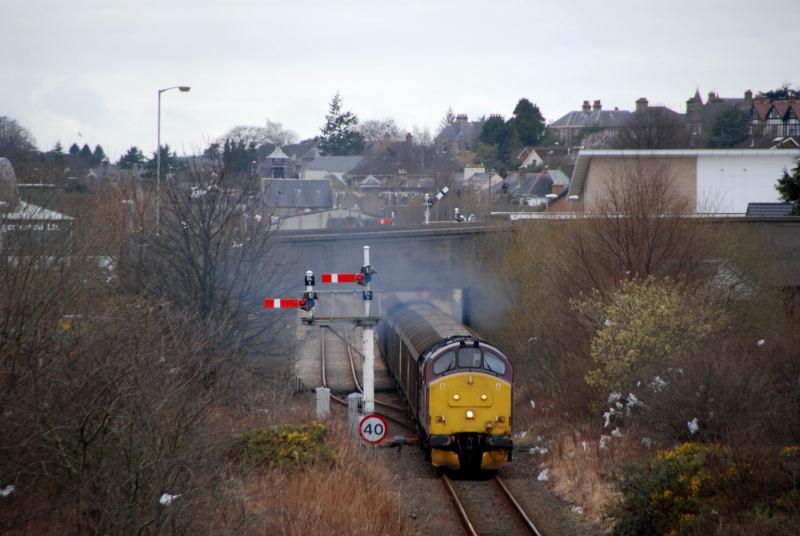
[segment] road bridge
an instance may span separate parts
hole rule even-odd
[[[362,246],[371,245],[374,263],[380,272],[380,286],[388,290],[411,290],[464,288],[482,282],[486,276],[476,261],[480,259],[491,261],[492,257],[501,255],[500,246],[504,235],[516,226],[526,225],[530,220],[511,223],[504,222],[492,224],[479,223],[443,224],[411,228],[367,228],[276,232],[276,237],[292,265],[298,269],[333,272],[352,272],[361,266]],[[767,240],[781,269],[776,284],[781,286],[800,287],[800,217],[710,217],[692,219],[700,224],[735,226],[748,230],[752,240]],[[543,214],[536,221],[563,222],[560,215]],[[742,248],[752,247],[752,243],[742,243]]]

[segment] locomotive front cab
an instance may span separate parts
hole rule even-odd
[[[513,370],[507,358],[495,348],[478,340],[463,338],[436,350],[425,362],[423,370],[427,411],[428,439],[433,465],[464,470],[496,470],[511,460],[511,417]]]

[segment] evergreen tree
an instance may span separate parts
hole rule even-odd
[[[125,154],[121,156],[117,163],[118,166],[123,169],[133,169],[142,166],[146,159],[143,152],[135,146],[131,146]]]
[[[793,213],[800,216],[800,158],[799,158],[792,172],[785,171],[775,187],[783,201],[794,203],[794,209]]]
[[[517,132],[520,141],[522,145],[536,145],[540,140],[544,132],[545,126],[545,121],[538,107],[525,98],[521,98],[517,104],[513,112],[514,117],[510,120],[511,126]]]
[[[57,141],[53,148],[50,152],[52,155],[57,157],[64,156],[64,152],[63,147],[60,141]]]
[[[87,143],[80,150],[79,156],[82,161],[87,165],[91,165],[93,157],[93,154]]]
[[[74,157],[75,157],[79,156],[80,152],[80,148],[77,143],[73,143],[70,147],[69,150],[69,154]]]
[[[106,156],[102,147],[98,144],[93,151],[92,160],[93,165],[99,165],[107,161]]]
[[[747,112],[731,107],[718,113],[714,120],[707,145],[711,148],[729,148],[734,147],[748,138],[749,134],[750,118]]]
[[[162,180],[167,178],[169,172],[181,171],[182,167],[175,152],[171,152],[167,143],[160,148],[161,152],[161,173],[160,173]],[[148,171],[148,175],[154,178],[156,177],[157,159],[158,154],[154,151],[150,160],[147,161],[145,167]]]
[[[325,155],[358,155],[364,150],[364,137],[357,131],[358,117],[350,111],[342,111],[342,100],[338,91],[332,99],[329,106],[329,112],[326,116],[326,123],[321,129],[322,136],[318,147]]]

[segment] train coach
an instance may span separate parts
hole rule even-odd
[[[497,470],[511,460],[512,446],[511,433],[513,369],[508,359],[495,347],[480,338],[471,330],[431,303],[423,300],[391,296],[384,303],[383,319],[379,325],[379,339],[387,365],[407,400],[417,424],[421,444],[426,450],[434,466],[466,471]]]

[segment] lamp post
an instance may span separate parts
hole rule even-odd
[[[188,92],[192,88],[189,86],[174,86],[162,89],[159,89],[157,93],[158,97],[157,118],[157,185],[156,194],[157,198],[156,203],[156,234],[159,234],[160,230],[160,191],[161,149],[161,145],[160,141],[161,137],[161,94],[172,89],[178,89],[182,92]]]

